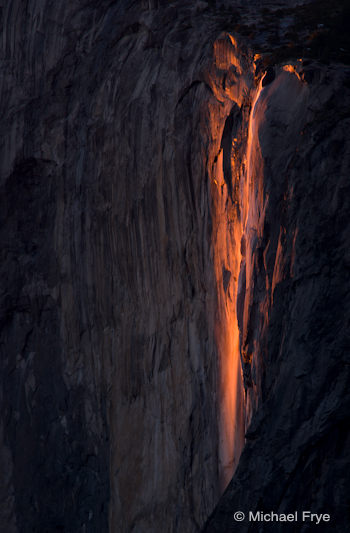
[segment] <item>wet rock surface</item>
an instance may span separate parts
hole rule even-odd
[[[349,91],[345,88],[346,74],[340,66],[320,69],[318,83],[308,84],[291,69],[278,73],[275,80],[261,91],[254,113],[256,152],[251,162],[251,170],[257,190],[255,196],[259,209],[253,210],[245,238],[246,243],[253,234],[244,260],[250,267],[250,290],[244,283],[239,307],[241,311],[241,348],[252,356],[244,365],[247,396],[246,409],[247,425],[246,442],[237,471],[204,531],[284,531],[285,523],[253,522],[248,520],[249,512],[280,513],[299,512],[299,523],[290,526],[302,531],[312,530],[316,525],[301,519],[303,510],[330,514],[332,523],[321,523],[322,531],[342,531],[348,527],[349,520],[347,496],[344,488],[349,482],[346,447],[349,441],[349,365],[349,339],[347,328],[350,312],[347,295],[349,290],[347,249],[349,245],[347,225],[350,203],[348,193],[349,141],[345,138],[349,117],[342,104],[349,99]],[[238,524],[234,519],[235,510],[244,512],[247,518]],[[263,184],[263,195],[258,190],[259,179]]]
[[[259,236],[251,247],[248,233],[240,244],[234,231],[227,240],[246,256],[245,289],[238,295],[234,272],[237,259],[217,248],[212,228],[232,228],[242,214],[239,185],[244,178],[249,118],[255,93],[253,57],[260,38],[241,35],[235,45],[225,34],[242,15],[247,25],[256,12],[257,3],[218,6],[212,2],[123,2],[77,0],[57,6],[48,1],[31,0],[26,9],[16,0],[1,7],[2,26],[0,99],[1,117],[1,312],[0,530],[8,532],[200,531],[220,498],[220,374],[222,370],[217,325],[221,301],[235,310],[237,295],[243,374],[236,383],[246,386],[246,443],[237,472],[206,527],[208,531],[234,531],[234,510],[295,510],[305,506],[322,513],[343,510],[346,478],[344,451],[348,445],[348,333],[349,203],[348,82],[342,65],[326,66],[310,61],[298,74],[282,71],[279,64],[264,88],[257,129],[262,158],[258,215],[251,227]],[[232,430],[239,451],[244,426]],[[345,530],[345,513],[332,530]],[[276,10],[281,3],[269,2],[265,5]],[[231,459],[236,467],[238,453]]]

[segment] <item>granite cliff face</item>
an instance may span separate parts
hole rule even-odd
[[[76,0],[58,5],[45,0],[30,0],[25,9],[18,0],[2,5],[1,74],[1,319],[0,530],[8,532],[112,532],[201,531],[235,471],[236,473],[206,526],[206,531],[233,531],[233,511],[310,509],[338,513],[336,529],[345,527],[345,503],[348,395],[349,247],[349,143],[346,134],[349,123],[349,73],[343,64],[273,60],[267,67],[259,33],[247,37],[246,29],[258,15],[257,4],[213,6],[213,2],[127,2]],[[281,32],[291,18],[276,16]],[[280,3],[268,2],[272,15]],[[239,531],[249,530],[249,523],[241,523]]]

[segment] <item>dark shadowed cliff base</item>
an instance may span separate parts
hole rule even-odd
[[[349,481],[350,219],[350,47],[347,2],[239,1],[74,0],[55,2],[48,0],[0,1],[0,146],[1,292],[0,305],[0,533],[153,533],[311,531],[344,533],[350,527]],[[294,523],[249,520],[249,510],[256,515],[299,513]],[[331,516],[317,524],[301,517],[303,510]]]

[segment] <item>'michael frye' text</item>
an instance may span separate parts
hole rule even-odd
[[[283,514],[285,513],[265,512],[259,511],[255,512],[249,511],[249,522],[271,522],[275,521],[280,522],[298,522],[299,520],[303,522],[312,522],[317,525],[323,522],[330,522],[330,515],[325,513],[313,513],[310,511],[302,511],[300,514],[297,510],[293,513]]]

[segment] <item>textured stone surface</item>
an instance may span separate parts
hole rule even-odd
[[[200,531],[216,504],[223,486],[236,467],[248,423],[247,442],[236,474],[207,527],[209,531],[230,531],[234,526],[230,514],[239,508],[293,510],[307,504],[318,512],[343,509],[346,479],[344,451],[347,445],[348,326],[349,210],[348,82],[342,66],[327,67],[313,63],[299,68],[299,76],[278,66],[265,82],[253,122],[251,110],[257,92],[253,77],[263,75],[264,65],[252,61],[261,38],[233,40],[222,31],[232,29],[240,16],[246,25],[257,16],[257,1],[221,8],[217,2],[191,2],[79,0],[60,3],[30,0],[25,9],[19,0],[2,4],[0,103],[1,118],[1,308],[0,530],[8,532]],[[225,379],[230,371],[238,387],[234,391]],[[268,2],[271,9],[282,3]]]
[[[204,43],[191,27],[204,8],[183,4],[180,18],[173,7],[154,11],[140,4],[129,11],[127,2],[74,2],[60,6],[38,1],[29,3],[25,13],[19,1],[3,6],[2,75],[1,95],[3,156],[1,160],[2,192],[2,414],[3,430],[2,461],[6,468],[1,530],[11,531],[106,531],[109,519],[111,531],[199,530],[218,499],[217,362],[214,333],[215,296],[210,235],[209,193],[205,170],[202,105],[213,95],[200,74],[213,51],[208,34]],[[218,32],[207,15],[207,23],[213,36]]]

